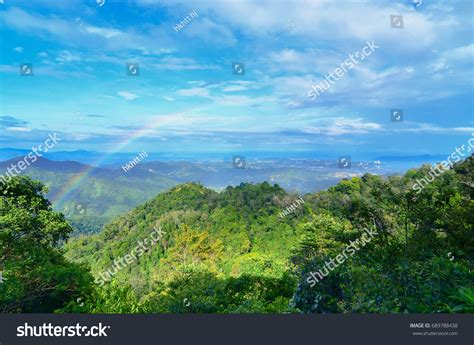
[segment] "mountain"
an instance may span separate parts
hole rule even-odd
[[[39,158],[22,173],[43,182],[49,191],[46,195],[52,200],[54,209],[61,211],[73,225],[79,233],[99,231],[104,224],[120,214],[127,212],[137,205],[144,202],[158,193],[169,188],[178,182],[163,176],[154,176],[150,178],[145,177],[137,171],[128,174],[120,169],[113,170],[93,167],[73,161],[54,161],[44,158]],[[4,162],[0,162],[0,171],[4,173],[11,164],[16,164],[23,157],[18,157]]]
[[[6,148],[0,148],[0,161],[3,161],[11,159],[16,157],[23,156],[27,155],[29,152],[29,150],[16,149]]]
[[[75,161],[53,161],[42,157],[38,157],[34,163],[33,167],[44,170],[54,171],[60,173],[75,173],[90,168],[86,165]],[[4,172],[10,165],[18,165],[18,163],[24,159],[24,156],[20,157],[15,157],[2,162],[0,162],[0,167]]]
[[[412,155],[397,154],[381,156],[379,152],[359,152],[343,153],[337,154],[333,152],[310,151],[284,152],[272,152],[262,151],[233,153],[217,152],[194,153],[172,152],[147,152],[148,157],[146,161],[178,162],[182,161],[191,162],[226,162],[232,164],[231,160],[233,155],[243,155],[249,158],[249,160],[262,161],[268,160],[279,161],[295,161],[299,160],[310,161],[336,161],[338,156],[352,155],[352,160],[363,161],[375,161],[379,160],[386,163],[395,162],[402,162],[413,163],[408,166],[404,165],[404,170],[425,164],[446,159],[449,154],[434,154]],[[75,150],[73,151],[51,151],[46,153],[42,153],[43,158],[56,161],[75,161],[84,164],[114,169],[119,168],[138,154],[137,152],[114,152],[110,153],[84,150]],[[0,161],[5,161],[13,158],[22,157],[28,154],[31,150],[7,148],[0,148]]]
[[[104,160],[102,153],[86,151],[50,153],[55,157],[62,157],[67,160],[52,160],[41,156],[22,173],[43,182],[49,189],[48,197],[52,202],[55,209],[63,212],[76,229],[76,233],[98,232],[103,225],[117,216],[150,199],[158,193],[180,183],[197,182],[216,191],[224,190],[228,186],[237,186],[242,183],[275,183],[291,193],[305,194],[320,191],[335,185],[342,179],[370,173],[382,175],[391,175],[403,170],[405,166],[411,166],[412,162],[396,162],[392,165],[383,161],[352,161],[351,169],[341,169],[335,160],[314,160],[290,158],[257,158],[247,159],[244,169],[234,168],[231,162],[223,159],[188,161],[157,161],[148,156],[142,159],[129,170],[125,171],[121,168],[136,157],[128,153],[119,153],[107,156]],[[0,163],[0,174],[13,164],[17,164],[25,156],[18,156]],[[102,162],[99,166],[86,164],[75,160],[76,158],[88,161]],[[20,152],[10,149],[5,149],[0,152],[12,154]],[[427,159],[431,157],[421,156],[416,159]]]
[[[387,173],[391,170],[371,163],[354,162],[351,170],[338,169],[337,162],[294,159],[253,159],[248,161],[245,169],[233,168],[232,163],[224,160],[190,162],[172,161],[151,161],[149,157],[140,161],[126,172],[119,166],[113,164],[97,167],[70,160],[58,161],[40,157],[22,173],[43,182],[49,190],[48,197],[53,203],[54,208],[63,212],[79,233],[99,231],[103,225],[117,216],[150,199],[159,192],[166,190],[179,183],[198,182],[215,190],[222,190],[229,186],[236,186],[243,182],[260,183],[266,181],[277,183],[287,190],[299,194],[322,190],[336,184],[341,178],[361,175],[366,172]],[[23,159],[23,155],[0,163],[0,174],[5,172],[7,168]],[[83,150],[67,153],[73,157],[77,154],[84,154]],[[128,157],[120,163],[124,165],[135,157]]]
[[[218,192],[195,182],[176,185],[112,220],[99,233],[67,237],[73,230],[62,214],[53,210],[44,195],[42,183],[27,177],[16,177],[0,186],[0,262],[6,279],[0,285],[0,312],[179,313],[431,313],[474,312],[473,268],[474,256],[474,156],[435,176],[430,165],[408,171],[403,175],[382,176],[366,174],[345,179],[326,190],[299,196],[268,182],[229,186]]]
[[[472,265],[474,256],[474,183],[474,156],[439,176],[417,193],[412,186],[430,174],[430,166],[408,171],[404,176],[381,177],[369,174],[344,180],[325,191],[308,194],[301,198],[267,182],[256,184],[245,183],[217,192],[195,183],[180,184],[108,223],[100,233],[73,238],[66,244],[67,258],[72,262],[90,267],[100,292],[99,301],[87,306],[94,312],[192,312],[213,313],[270,312],[274,313],[297,312],[330,312],[427,313],[457,310],[474,310]],[[452,261],[447,253],[455,253],[456,261]]]
[[[420,162],[427,163],[431,162],[432,163],[441,161],[445,160],[448,155],[443,155],[439,154],[435,155],[430,155],[427,154],[423,155],[416,155],[394,156],[381,156],[374,158],[377,160],[389,162]]]
[[[104,165],[109,164],[119,164],[133,157],[134,153],[116,153],[108,155],[100,152],[83,150],[76,150],[74,151],[52,151],[45,153],[41,153],[42,157],[50,160],[61,161],[70,160],[79,162],[85,164],[96,165],[99,163]],[[18,157],[22,157],[28,154],[31,150],[4,148],[0,148],[0,161],[6,161]]]

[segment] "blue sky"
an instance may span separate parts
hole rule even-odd
[[[357,152],[377,152],[381,154],[398,154],[451,153],[454,147],[466,143],[474,131],[473,98],[473,1],[423,1],[418,7],[411,1],[275,1],[259,0],[185,1],[143,0],[117,1],[105,0],[102,6],[94,0],[46,0],[24,1],[5,0],[0,4],[1,58],[0,148],[28,148],[45,140],[50,132],[57,132],[62,139],[56,150],[70,150],[174,152],[232,152],[269,151],[292,152],[307,151],[346,154]],[[313,101],[307,96],[308,90],[347,59],[349,54],[363,49],[367,41],[376,43],[379,48],[345,74],[326,92]],[[390,109],[404,109],[404,121],[400,123],[390,121]],[[389,15],[403,15],[404,29],[391,28]],[[178,32],[173,28],[193,10],[198,14]],[[20,76],[21,63],[33,64],[33,77]],[[139,63],[139,76],[127,76],[126,63]],[[245,63],[245,75],[233,75],[232,62]]]

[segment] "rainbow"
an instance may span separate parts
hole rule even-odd
[[[78,188],[87,177],[89,177],[93,170],[108,157],[118,152],[122,152],[123,149],[138,139],[152,132],[160,123],[158,117],[154,117],[147,125],[131,133],[112,150],[108,152],[87,166],[82,170],[69,179],[65,185],[51,198],[52,203],[61,204],[69,194]]]

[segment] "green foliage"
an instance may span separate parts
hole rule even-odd
[[[61,214],[53,211],[49,202],[43,197],[46,191],[41,183],[33,181],[26,177],[15,177],[6,184],[0,185],[0,270],[6,280],[0,284],[0,312],[52,312],[56,309],[62,307],[77,295],[90,293],[92,278],[86,269],[77,264],[67,262],[63,256],[60,243],[66,240],[68,235],[72,230]]]
[[[27,178],[17,178],[1,189],[0,212],[1,269],[5,271],[6,283],[0,284],[0,307],[6,312],[33,311],[108,313],[366,313],[402,313],[473,312],[474,286],[473,264],[474,242],[473,157],[439,176],[419,193],[411,187],[430,171],[428,166],[409,171],[403,176],[380,177],[369,174],[345,180],[323,192],[304,196],[305,203],[282,219],[278,214],[295,201],[296,196],[287,193],[277,185],[243,183],[218,193],[194,182],[178,185],[105,225],[100,233],[66,238],[71,229],[61,214],[54,212],[46,199],[42,185]],[[371,240],[349,255],[323,278],[311,286],[308,276],[345,251],[350,244],[361,238],[368,228],[376,234]],[[158,228],[163,231],[163,236],[128,264],[115,270],[110,281],[101,284],[99,278],[114,265],[116,260],[136,252],[137,245],[149,239],[153,230]],[[84,268],[88,266],[97,283],[91,285],[92,277]],[[65,256],[60,246],[64,242]]]
[[[55,210],[62,212],[75,230],[71,235],[96,233],[100,231],[103,225],[136,206],[150,199],[159,192],[169,188],[178,183],[168,178],[156,176],[152,179],[144,178],[138,176],[122,175],[99,169],[91,173],[88,178],[81,181],[80,187],[72,190],[57,202],[53,204]],[[48,188],[49,192],[47,196],[52,198],[61,195],[61,191],[73,180],[80,171],[69,171],[53,170],[54,166],[46,170],[32,165],[28,170],[28,176],[36,180],[42,181]]]
[[[472,185],[466,182],[472,179],[474,159],[471,157],[436,179],[417,195],[412,188],[416,181],[428,174],[430,167],[410,171],[403,177],[394,176],[387,179],[369,175],[342,182],[336,186],[309,198],[319,217],[302,225],[304,229],[292,259],[296,266],[295,273],[300,277],[298,287],[292,301],[294,307],[304,312],[398,312],[423,313],[449,311],[455,312],[471,310],[472,302],[470,293],[474,284],[473,263],[474,245]],[[379,233],[368,245],[361,249],[347,261],[311,287],[307,279],[310,273],[322,268],[325,262],[334,257],[356,237],[361,236],[353,229],[360,229],[371,226]],[[463,303],[455,306],[454,300]]]
[[[144,300],[145,311],[151,313],[281,313],[287,311],[289,301],[293,292],[295,280],[285,273],[281,278],[275,278],[257,275],[243,275],[236,277],[220,278],[213,273],[205,271],[191,271],[163,287],[149,294]]]
[[[450,312],[474,313],[474,289],[471,287],[461,287],[455,295],[451,296],[452,299],[461,304],[459,304],[452,308],[450,308]]]

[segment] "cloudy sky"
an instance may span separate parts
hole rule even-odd
[[[56,150],[71,150],[175,152],[247,152],[251,151],[288,152],[375,152],[390,154],[450,153],[454,147],[466,143],[474,131],[473,96],[473,69],[474,57],[472,1],[393,0],[365,1],[327,1],[227,0],[216,1],[116,0],[44,0],[26,1],[4,0],[0,7],[0,27],[2,38],[2,54],[0,58],[0,148],[28,148],[45,140],[49,133],[56,132],[62,139]],[[344,74],[313,101],[307,91],[364,46],[373,41],[379,48]],[[403,109],[403,122],[391,122],[390,109]],[[403,15],[403,28],[392,27],[391,15]],[[128,75],[127,64],[138,65],[138,75]],[[245,73],[235,74],[234,61],[243,66]],[[189,19],[180,30],[174,29],[187,15]],[[24,73],[30,69],[31,76],[20,75],[22,63]]]

